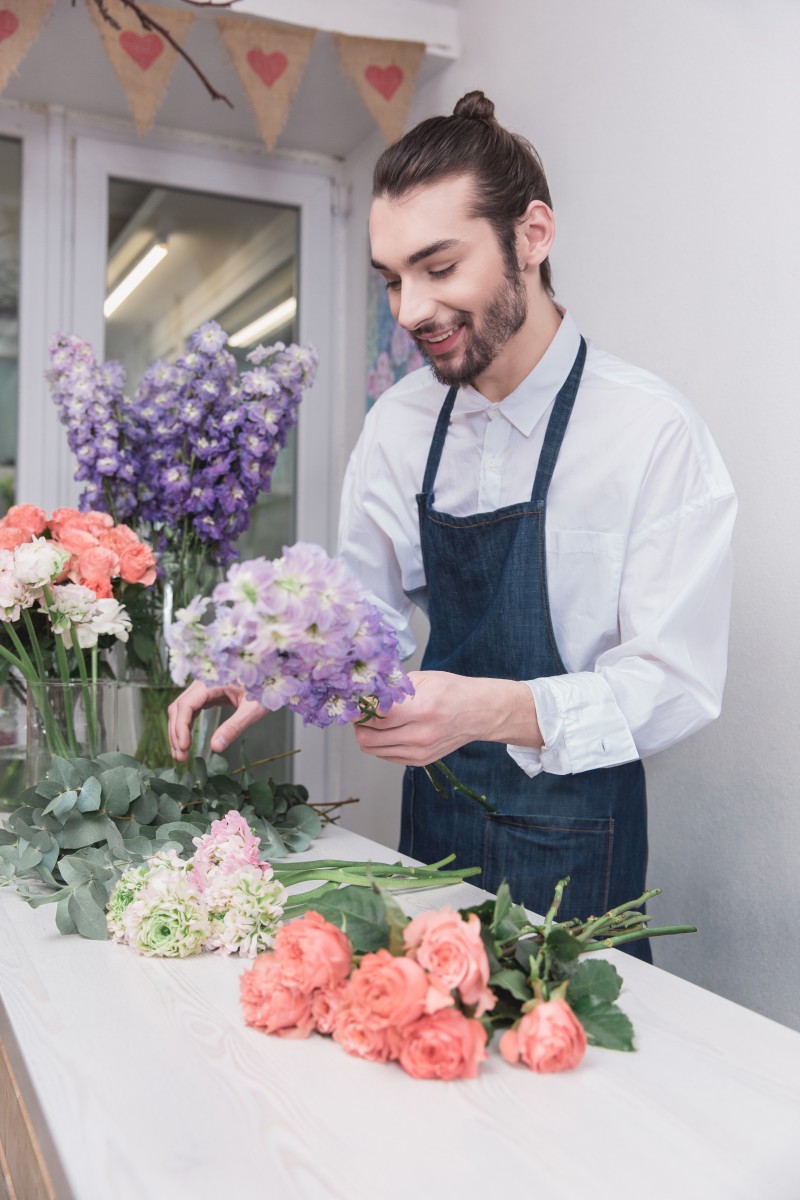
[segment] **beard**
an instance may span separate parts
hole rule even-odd
[[[470,386],[487,369],[510,339],[524,325],[528,310],[527,295],[521,275],[506,275],[487,305],[480,326],[476,327],[472,313],[456,312],[457,321],[465,327],[466,347],[460,361],[451,365],[435,362],[428,352],[425,342],[414,336],[415,343],[427,361],[437,381],[449,387]]]

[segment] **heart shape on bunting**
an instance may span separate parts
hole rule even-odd
[[[157,34],[153,32],[142,34],[129,30],[121,32],[119,39],[120,45],[127,55],[143,70],[148,70],[164,51],[164,40]]]
[[[367,81],[385,100],[390,101],[401,86],[405,77],[404,71],[396,65],[391,65],[385,68],[372,64],[365,69],[364,74]]]
[[[14,35],[17,31],[19,27],[19,21],[16,15],[9,10],[5,9],[0,10],[0,43]]]
[[[284,73],[289,65],[289,61],[286,55],[279,51],[268,54],[258,48],[254,48],[248,51],[246,58],[249,65],[267,87],[271,88]]]

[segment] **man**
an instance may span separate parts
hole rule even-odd
[[[734,490],[709,434],[686,400],[660,380],[584,343],[571,317],[554,303],[548,257],[554,236],[554,219],[545,175],[533,147],[495,122],[492,103],[477,91],[460,100],[452,116],[426,120],[383,153],[375,169],[370,231],[373,264],[385,279],[393,314],[431,363],[385,392],[371,411],[348,468],[342,503],[340,553],[397,629],[404,653],[414,650],[408,622],[417,605],[427,612],[432,629],[420,672],[411,673],[417,694],[355,731],[363,751],[405,765],[401,850],[430,863],[455,850],[459,863],[482,866],[481,884],[493,891],[506,878],[515,899],[542,913],[560,876],[571,875],[560,915],[588,915],[636,897],[644,890],[647,849],[645,788],[641,759],[702,727],[718,714],[724,682],[730,590],[730,539],[735,513]],[[490,817],[465,795],[438,793],[422,767],[444,756],[457,778],[495,803]]]

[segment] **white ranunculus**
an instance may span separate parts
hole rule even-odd
[[[26,606],[27,595],[26,590],[13,573],[6,570],[0,570],[0,621],[9,621],[14,622],[19,619],[22,608]]]
[[[14,571],[21,583],[30,588],[42,588],[61,575],[70,558],[69,553],[49,539],[38,537],[17,547],[14,552]]]
[[[97,637],[105,635],[115,636],[120,641],[127,642],[132,626],[132,621],[125,607],[113,598],[104,598],[96,601],[94,606],[90,624],[92,630]]]

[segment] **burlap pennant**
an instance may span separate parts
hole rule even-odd
[[[402,135],[413,92],[414,82],[425,51],[425,44],[356,37],[337,34],[335,38],[342,67],[353,80],[363,101],[387,140],[392,143]]]
[[[267,21],[236,16],[217,16],[216,23],[256,118],[261,135],[268,148],[273,149],[285,124],[317,31],[273,24]]]
[[[101,35],[106,52],[123,89],[140,135],[146,134],[152,125],[179,55],[162,34],[152,30],[145,30],[136,15],[117,0],[104,0],[104,5],[119,26],[118,30],[103,18],[92,0],[86,0],[89,11]],[[141,9],[166,29],[177,43],[181,44],[195,18],[191,12],[142,4]]]
[[[36,38],[40,29],[50,14],[54,0],[0,0],[0,93],[4,90],[14,72]]]

